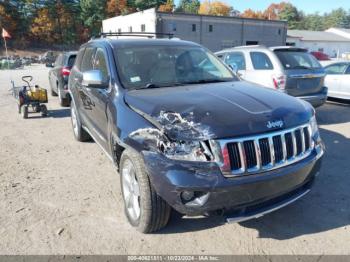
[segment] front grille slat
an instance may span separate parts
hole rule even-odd
[[[302,138],[301,132],[299,129],[295,131],[296,147],[296,155],[300,155],[303,151]]]
[[[297,147],[296,142],[295,131],[293,131],[291,132],[292,138],[293,153],[293,157],[295,157],[297,154]]]
[[[287,160],[293,157],[293,143],[292,134],[290,133],[286,133],[285,136],[286,148],[287,156]]]
[[[295,128],[253,137],[248,137],[245,139],[239,139],[225,140],[221,143],[223,146],[227,146],[232,174],[226,174],[226,176],[232,176],[243,175],[260,172],[277,168],[289,164],[293,163],[308,156],[311,152],[313,146],[309,124]]]
[[[276,163],[278,163],[282,161],[283,159],[283,149],[281,136],[275,136],[274,135],[273,140],[275,155],[275,159]]]
[[[247,169],[251,169],[255,167],[257,164],[257,160],[255,150],[254,141],[246,141],[243,143],[246,156],[247,168]]]
[[[243,146],[243,143],[239,142],[238,144],[239,148],[241,163],[242,168],[241,166],[241,168],[242,172],[246,172],[247,163],[246,162],[246,158]]]
[[[259,170],[261,167],[261,154],[259,140],[254,140],[254,144],[256,156],[257,162],[256,168]]]
[[[271,158],[269,146],[268,138],[264,138],[259,140],[260,149],[261,159],[261,164],[262,166],[266,166],[271,162]]]
[[[287,149],[286,142],[284,134],[281,135],[282,147],[283,157],[283,161],[286,161],[287,157]]]
[[[274,148],[273,141],[272,137],[268,137],[269,147],[270,152],[271,164],[274,165],[275,165],[275,153]]]
[[[311,137],[309,132],[309,128],[308,127],[304,127],[303,131],[304,129],[305,144],[305,148],[307,151],[310,147],[311,143]]]
[[[305,137],[304,130],[302,129],[300,129],[301,139],[302,148],[302,152],[305,152],[306,149],[305,144]]]
[[[229,157],[230,157],[231,169],[234,170],[238,170],[242,168],[240,155],[239,148],[237,143],[232,143],[228,145]]]

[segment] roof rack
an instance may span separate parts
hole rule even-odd
[[[174,35],[169,33],[164,33],[146,32],[113,32],[105,33],[107,32],[102,32],[101,34],[94,38],[96,38],[100,37],[101,38],[105,38],[111,36],[127,36],[140,37],[155,38],[159,36],[166,37],[170,39],[172,39]]]

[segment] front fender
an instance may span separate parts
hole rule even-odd
[[[118,96],[113,102],[113,106],[111,108],[111,115],[113,116],[110,123],[112,130],[112,144],[116,143],[124,148],[129,148],[133,149],[138,152],[147,151],[156,151],[158,142],[165,137],[159,128],[158,128],[128,106],[121,97]]]

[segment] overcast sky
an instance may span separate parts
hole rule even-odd
[[[306,13],[321,12],[319,13],[329,12],[330,10],[342,7],[348,11],[350,8],[350,0],[316,0],[318,1],[310,0],[290,0],[290,2],[295,5],[298,9],[302,10]],[[221,0],[229,4],[240,11],[244,11],[246,9],[250,8],[254,10],[265,10],[267,6],[274,2],[279,2],[281,1],[261,0]],[[178,4],[179,0],[174,1]]]

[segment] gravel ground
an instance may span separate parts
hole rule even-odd
[[[237,224],[225,224],[221,217],[204,218],[182,218],[173,215],[167,228],[155,234],[145,235],[136,232],[128,223],[124,215],[118,175],[115,171],[112,164],[95,143],[79,143],[74,140],[71,128],[69,109],[59,107],[57,98],[49,97],[49,117],[43,118],[33,114],[31,119],[24,120],[17,114],[15,101],[8,92],[11,78],[20,84],[20,77],[27,74],[32,74],[37,84],[48,88],[47,69],[42,66],[32,66],[23,70],[0,71],[0,237],[0,254],[208,254],[350,254],[350,201],[350,170],[349,166],[350,132],[350,106],[330,103],[317,110],[318,119],[327,150],[322,171],[311,193],[293,205],[259,219]]]

